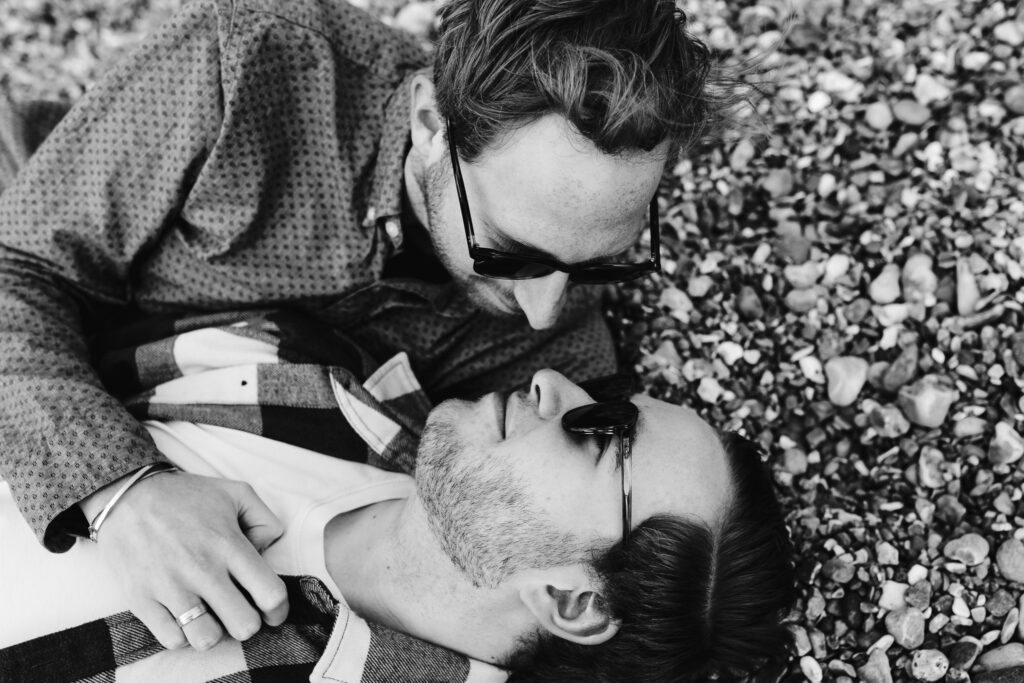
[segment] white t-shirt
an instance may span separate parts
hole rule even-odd
[[[412,477],[346,461],[239,430],[182,422],[146,422],[146,426],[160,451],[172,462],[190,473],[247,481],[286,527],[283,536],[263,554],[277,573],[316,576],[326,584],[338,600],[342,598],[327,572],[324,557],[324,527],[335,516],[376,502],[408,497],[415,491]],[[118,580],[100,563],[94,544],[80,541],[66,553],[54,554],[43,549],[17,510],[7,483],[0,484],[0,648],[127,610]]]

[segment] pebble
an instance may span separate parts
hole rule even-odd
[[[916,679],[929,682],[937,681],[944,677],[949,667],[949,660],[941,651],[933,649],[923,649],[914,652],[911,663],[911,675]]]
[[[996,563],[1002,576],[1008,580],[1019,583],[1024,583],[1024,543],[1012,537],[1004,541],[996,551]]]
[[[710,291],[714,284],[713,278],[706,275],[697,275],[689,280],[687,284],[687,293],[690,298],[703,298]]]
[[[696,392],[698,396],[707,403],[712,404],[716,403],[723,394],[723,389],[717,379],[710,377],[705,377],[701,379]]]
[[[892,124],[894,119],[892,110],[887,103],[879,101],[869,105],[865,111],[865,122],[872,128],[879,131],[887,130]]]
[[[762,188],[766,190],[772,198],[777,199],[791,194],[794,188],[794,180],[792,172],[784,168],[771,170],[761,182]]]
[[[876,304],[887,304],[896,301],[900,294],[900,270],[898,266],[894,264],[887,264],[869,286],[869,295]]]
[[[938,288],[938,278],[933,268],[933,260],[929,255],[917,253],[909,257],[905,263],[901,273],[901,281],[904,298],[908,301],[919,301],[931,306],[934,302],[935,294]]]
[[[744,285],[740,290],[737,297],[737,310],[740,315],[749,320],[761,319],[764,315],[764,311],[762,302],[755,289],[748,285]]]
[[[836,189],[838,184],[835,175],[828,173],[824,173],[819,179],[816,189],[817,194],[821,197],[825,198],[831,195]]]
[[[849,256],[845,254],[834,254],[826,260],[824,267],[824,273],[822,279],[822,283],[829,286],[835,284],[848,273],[851,265],[851,260]]]
[[[871,302],[867,299],[859,298],[848,304],[844,309],[844,313],[847,320],[851,323],[858,324],[864,320],[872,307]]]
[[[985,683],[1024,683],[1024,666],[1014,666],[1012,667],[991,672],[978,674],[973,674],[973,679],[969,678],[961,679],[966,683]],[[950,677],[947,673],[947,679]]]
[[[929,428],[935,428],[944,424],[951,407],[959,398],[959,392],[951,379],[944,375],[928,374],[912,384],[899,389],[898,405],[912,423]]]
[[[916,345],[912,344],[905,347],[884,373],[882,380],[882,386],[886,391],[895,392],[909,382],[916,374],[919,357],[919,351]]]
[[[798,361],[799,365],[804,376],[810,381],[816,384],[825,384],[825,376],[822,364],[820,360],[813,356],[805,356]]]
[[[979,71],[985,68],[991,61],[991,54],[981,51],[974,51],[966,54],[962,57],[961,63],[964,69],[970,71]]]
[[[674,341],[670,339],[665,339],[653,353],[654,357],[659,363],[663,367],[681,368],[684,363],[675,345]]]
[[[832,99],[827,93],[820,91],[816,91],[807,98],[806,106],[809,112],[813,114],[817,114],[826,109],[832,104]]]
[[[906,592],[909,588],[908,584],[890,580],[888,580],[882,583],[882,589],[878,604],[880,608],[890,612],[902,609],[907,606],[905,599]]]
[[[885,438],[895,438],[907,433],[911,427],[910,423],[896,406],[875,404],[869,414],[869,422],[879,435]]]
[[[1017,332],[1012,335],[1010,340],[1012,353],[1014,358],[1019,365],[1024,365],[1024,331],[1020,332]]]
[[[1005,643],[1009,642],[1015,634],[1018,628],[1020,621],[1020,614],[1018,608],[1014,606],[1006,616],[1004,621],[1000,630],[1000,642]]]
[[[754,144],[748,137],[744,137],[736,145],[730,155],[729,163],[733,171],[741,172],[747,169],[750,161],[754,159],[757,153]]]
[[[735,342],[729,341],[725,341],[720,343],[716,351],[718,355],[726,365],[731,366],[744,357],[745,351],[741,345]]]
[[[999,41],[1014,47],[1021,46],[1024,42],[1024,30],[1018,22],[1010,20],[1000,23],[993,28],[993,36]]]
[[[986,604],[991,614],[996,617],[1004,617],[1014,606],[1014,598],[1007,590],[1000,588],[989,598]]]
[[[948,656],[951,667],[963,670],[969,669],[974,663],[982,648],[981,642],[974,638],[969,636],[965,636],[950,648]]]
[[[976,566],[985,560],[991,550],[988,541],[982,536],[976,533],[968,533],[950,541],[943,547],[943,554],[948,558],[962,562],[968,566]]]
[[[785,303],[788,309],[794,313],[803,314],[808,312],[815,308],[820,297],[817,287],[808,289],[794,289],[789,291],[785,297]]]
[[[819,663],[812,656],[806,655],[800,658],[800,668],[807,680],[811,683],[821,683],[823,680],[823,672]]]
[[[956,438],[968,438],[979,435],[984,433],[987,423],[984,419],[974,416],[966,416],[961,419],[955,421],[953,427],[953,433]]]
[[[1017,84],[1007,89],[1003,96],[1003,101],[1007,109],[1016,115],[1024,115],[1024,84]]]
[[[885,619],[886,630],[894,637],[896,644],[908,650],[913,650],[919,647],[924,642],[925,628],[925,618],[923,612],[916,608],[908,607],[888,613]]]
[[[782,464],[785,471],[795,475],[801,475],[806,473],[809,464],[807,456],[803,450],[796,448],[785,449],[782,458]]]
[[[691,300],[686,293],[673,286],[668,286],[662,291],[659,302],[660,306],[668,309],[671,315],[676,318],[685,323],[689,323],[689,314],[694,311],[694,306]]]
[[[977,660],[977,664],[985,671],[997,671],[1011,667],[1024,665],[1024,644],[1020,643],[1009,643],[989,650],[981,654]]]
[[[1024,454],[1024,439],[1008,422],[1000,421],[995,424],[995,433],[989,445],[988,458],[993,464],[1011,464],[1017,462]]]
[[[929,573],[927,568],[920,564],[915,564],[907,571],[907,580],[911,585],[928,579]],[[929,500],[924,502],[931,504]]]
[[[828,360],[825,364],[824,369],[827,381],[827,392],[829,400],[835,405],[841,407],[849,406],[855,401],[867,379],[868,369],[868,363],[864,358],[853,356],[838,356]]]
[[[962,316],[967,316],[976,312],[978,303],[981,297],[979,286],[968,259],[960,258],[957,262],[956,273],[957,311]]]
[[[926,580],[920,580],[910,585],[903,597],[908,606],[924,610],[929,606],[932,594],[932,585]]]
[[[889,660],[884,650],[880,649],[874,649],[869,656],[867,662],[856,670],[860,680],[864,683],[893,683],[891,668]]]
[[[822,568],[823,575],[836,583],[843,584],[847,583],[854,578],[856,571],[856,567],[848,556],[837,557],[831,558],[825,562]]]
[[[918,458],[918,484],[923,487],[933,489],[937,489],[945,487],[946,482],[943,476],[943,470],[945,466],[945,460],[942,452],[935,448],[931,447],[925,447],[921,449]]]
[[[880,565],[889,565],[893,566],[899,564],[899,552],[897,548],[887,541],[879,541],[875,547],[875,551],[877,560]]]
[[[956,496],[949,494],[944,494],[938,498],[936,502],[935,515],[940,519],[945,521],[950,524],[957,524],[966,515],[966,507],[958,500]]]
[[[806,289],[812,287],[817,281],[821,274],[821,268],[817,263],[809,261],[802,264],[796,265],[793,264],[785,266],[783,273],[786,280],[794,287],[800,289]]]
[[[920,126],[927,122],[931,117],[931,112],[927,107],[914,100],[904,99],[896,102],[893,106],[893,113],[896,119],[907,125],[914,126]]]
[[[888,327],[902,323],[911,315],[910,305],[901,302],[882,305],[878,305],[871,307],[875,317],[881,327]]]
[[[944,83],[930,74],[923,73],[918,76],[913,89],[915,97],[920,104],[928,106],[934,103],[939,103],[944,102],[950,98],[952,94],[951,89]]]

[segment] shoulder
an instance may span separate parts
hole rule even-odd
[[[230,5],[233,22],[242,31],[243,25],[265,28],[272,25],[287,25],[291,28],[315,34],[328,42],[333,52],[341,59],[379,74],[389,76],[397,71],[402,72],[425,65],[427,61],[426,53],[406,33],[386,26],[373,16],[343,0],[220,0],[221,5]]]

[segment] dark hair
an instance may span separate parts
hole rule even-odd
[[[775,665],[788,658],[789,632],[780,621],[796,596],[791,544],[767,467],[761,461],[757,447],[741,436],[729,433],[722,436],[734,484],[734,500],[717,531],[698,521],[672,516],[657,516],[644,521],[624,543],[618,543],[596,560],[595,569],[605,584],[604,597],[613,616],[621,621],[620,631],[603,645],[583,646],[547,634],[531,644],[532,652],[519,654],[512,682],[622,682],[740,680],[764,666]]]
[[[472,161],[501,135],[550,113],[560,113],[603,152],[611,154],[637,149],[650,150],[667,138],[684,150],[718,127],[719,112],[738,99],[706,87],[712,62],[707,47],[686,32],[686,18],[672,0],[451,0],[440,9],[441,26],[435,53],[433,76],[438,110],[451,126],[462,158]]]

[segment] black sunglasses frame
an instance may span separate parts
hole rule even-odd
[[[577,266],[570,265],[539,255],[513,254],[494,249],[482,247],[477,243],[452,128],[448,125],[446,131],[455,182],[470,256],[474,262],[474,270],[477,274],[492,278],[516,280],[544,277],[556,271],[568,273],[570,281],[582,284],[603,284],[629,281],[645,274],[661,271],[658,204],[657,195],[652,199],[649,209],[649,224],[651,255],[648,261],[640,263],[606,263]]]
[[[598,402],[582,406],[566,412],[561,419],[563,429],[572,433],[587,435],[617,436],[618,440],[617,458],[620,465],[622,501],[622,540],[626,543],[632,526],[632,444],[639,412],[635,404],[629,401],[618,400]]]

